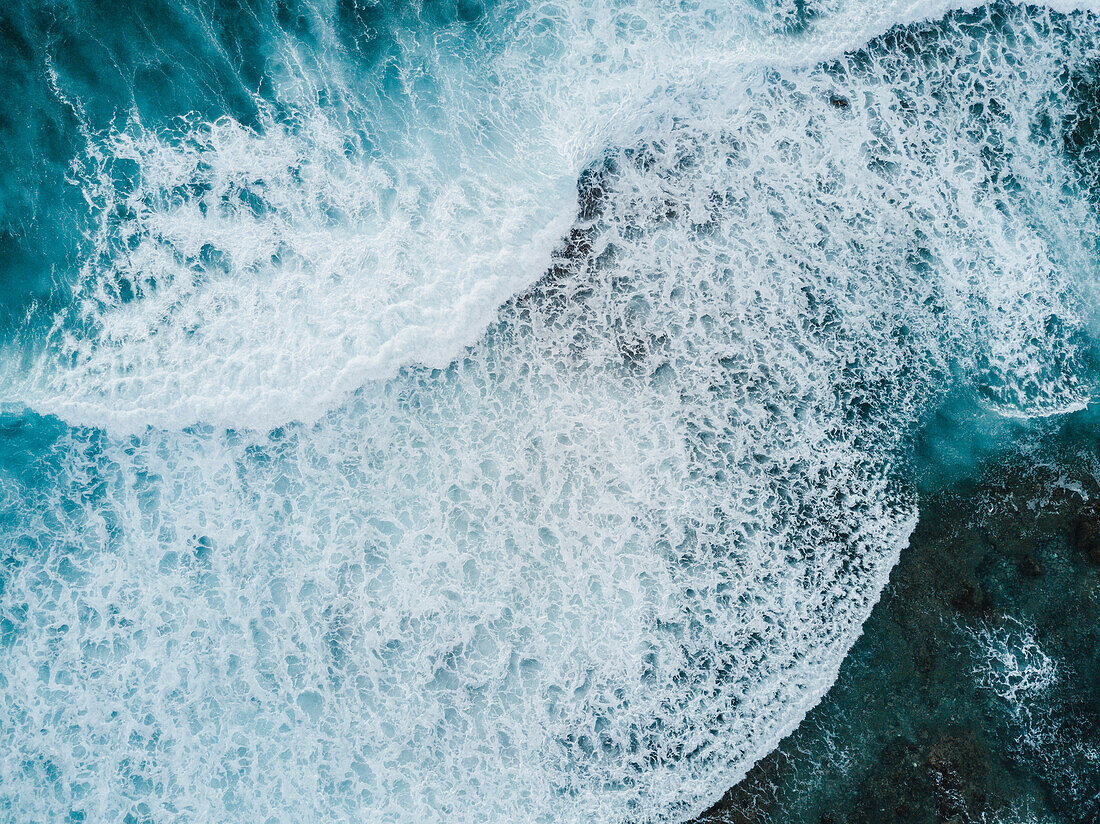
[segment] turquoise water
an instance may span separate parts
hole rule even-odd
[[[923,497],[1035,439],[1096,396],[1096,18],[1085,8],[828,3],[351,3],[19,3],[1,12],[3,117],[0,517],[0,809],[10,821],[683,821],[705,810],[799,723],[830,686],[914,528]]]

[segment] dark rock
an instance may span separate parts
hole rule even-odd
[[[915,653],[915,661],[916,671],[922,676],[926,677],[931,674],[935,665],[935,653],[932,645],[926,642],[919,645],[918,649]]]
[[[1100,564],[1100,514],[1094,504],[1081,512],[1075,526],[1074,541],[1077,548],[1086,554],[1087,558],[1094,564]]]
[[[1042,575],[1044,571],[1040,563],[1029,553],[1025,553],[1022,557],[1019,563],[1019,571],[1021,575],[1027,578],[1036,578]]]
[[[956,593],[951,600],[951,605],[957,610],[964,613],[976,613],[985,610],[988,605],[986,596],[979,584],[962,581]]]
[[[1094,633],[1100,600],[1093,563],[1100,563],[1100,496],[1091,456],[1100,454],[1091,418],[1081,447],[1069,429],[1064,453],[1052,449],[1048,461],[1074,476],[1095,503],[1085,503],[1076,493],[1051,497],[1039,508],[1030,504],[1052,487],[1051,469],[1010,463],[991,465],[981,477],[959,481],[922,499],[920,522],[883,595],[828,696],[780,748],[754,766],[747,777],[695,824],[973,824],[1026,808],[1040,819],[1076,824],[1100,822],[1100,775],[1086,755],[1100,744],[1100,659]],[[1043,700],[1052,732],[1038,744],[1028,744],[1015,720],[974,681],[975,650],[969,633],[1006,614],[1033,628],[1045,652],[1075,668],[1076,677]]]

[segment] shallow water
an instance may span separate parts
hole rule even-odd
[[[700,814],[782,740],[829,689],[916,525],[923,499],[1036,440],[1096,395],[1097,18],[1087,9],[843,3],[593,3],[264,3],[20,3],[0,13],[7,97],[0,132],[7,173],[0,193],[3,294],[0,593],[0,807],[14,820],[678,821]]]
[[[1100,603],[1100,544],[1097,540],[1097,448],[1095,414],[1085,413],[1029,442],[1025,451],[988,460],[968,477],[926,495],[915,535],[829,693],[793,735],[751,771],[748,778],[699,821],[713,824],[906,821],[1093,822],[1100,813],[1100,692],[1096,627]]]

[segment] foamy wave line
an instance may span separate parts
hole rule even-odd
[[[11,399],[75,424],[104,427],[118,432],[201,423],[264,430],[295,420],[313,422],[366,382],[389,378],[411,363],[443,368],[484,333],[502,304],[527,289],[549,268],[554,248],[567,235],[574,211],[574,180],[611,148],[658,140],[669,111],[714,119],[719,130],[730,99],[746,94],[763,66],[812,65],[856,47],[889,28],[978,4],[939,2],[829,8],[801,35],[768,33],[743,9],[730,13],[725,32],[703,27],[691,16],[672,18],[665,33],[652,33],[662,18],[659,5],[603,16],[594,9],[558,8],[551,35],[533,34],[542,20],[519,13],[505,30],[515,45],[496,55],[434,53],[430,44],[411,46],[406,57],[438,66],[431,106],[450,105],[451,112],[427,109],[415,93],[394,102],[395,110],[339,122],[323,110],[306,106],[290,125],[269,116],[261,133],[227,121],[189,124],[182,132],[154,133],[135,123],[120,133],[94,138],[78,180],[100,217],[70,310],[56,321],[32,368],[8,378]],[[726,98],[711,114],[682,102],[716,96]],[[434,147],[444,133],[465,136],[445,153]],[[590,66],[590,56],[600,56],[606,67]]]

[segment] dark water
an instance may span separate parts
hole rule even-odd
[[[1100,462],[1095,413],[1084,412],[1044,436],[1026,452],[984,461],[966,476],[926,491],[917,531],[831,690],[795,733],[699,821],[742,822],[1093,822],[1100,816],[1100,518],[1096,469]]]

